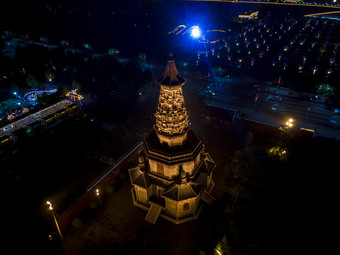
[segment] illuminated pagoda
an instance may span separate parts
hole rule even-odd
[[[134,205],[148,211],[145,219],[153,224],[157,221],[158,217],[162,217],[167,220],[179,224],[197,219],[203,207],[203,201],[211,205],[214,199],[210,194],[214,186],[214,182],[212,178],[213,171],[215,167],[215,163],[209,154],[205,150],[205,146],[195,135],[193,131],[190,127],[188,113],[185,104],[182,87],[185,83],[185,79],[181,77],[176,67],[172,54],[170,53],[166,68],[163,74],[157,81],[160,87],[160,91],[159,100],[155,115],[156,122],[152,131],[144,138],[143,145],[143,151],[139,157],[137,168],[128,169],[132,186],[131,192],[132,194]]]

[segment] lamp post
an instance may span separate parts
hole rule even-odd
[[[293,127],[293,122],[294,120],[293,119],[289,119],[285,124],[286,124],[286,128],[290,128]]]
[[[287,134],[291,133],[291,129],[294,125],[293,122],[294,124],[294,119],[291,118],[289,119],[285,122],[285,125],[279,128],[282,131]]]
[[[101,203],[100,192],[100,190],[98,189],[96,189],[96,195],[98,198],[99,203]]]
[[[53,218],[55,222],[59,235],[61,240],[63,240],[63,236],[60,230],[58,222],[54,213],[52,203],[50,201],[46,201],[46,204],[49,205],[49,209],[52,213]]]

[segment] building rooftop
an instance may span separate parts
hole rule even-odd
[[[183,184],[175,184],[162,194],[165,197],[172,199],[176,201],[180,201],[192,198],[197,197],[200,192],[201,192],[205,185],[197,183],[185,183]]]
[[[139,167],[137,167],[135,168],[129,169],[129,172],[130,178],[132,181],[132,183],[140,187],[147,189],[152,183],[150,178],[146,172],[141,171]]]

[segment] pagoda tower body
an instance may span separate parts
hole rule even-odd
[[[211,204],[214,199],[210,194],[214,186],[214,182],[212,178],[213,171],[215,167],[215,163],[209,154],[205,150],[205,146],[195,135],[190,127],[188,114],[184,99],[182,88],[185,82],[177,70],[172,54],[170,54],[164,74],[157,81],[160,87],[160,91],[159,100],[155,115],[156,121],[153,130],[144,138],[143,145],[143,155],[140,155],[137,167],[128,170],[132,186],[131,192],[133,197],[134,205],[147,210],[146,220],[152,223],[156,222],[159,216],[178,224],[196,219],[201,212],[204,202]]]

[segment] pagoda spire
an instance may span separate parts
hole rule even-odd
[[[187,110],[184,99],[182,88],[186,80],[182,78],[177,69],[175,63],[172,53],[170,53],[166,68],[162,76],[157,81],[160,86],[160,91],[159,100],[155,115],[156,121],[154,128],[161,143],[165,143],[171,147],[181,145],[185,142],[189,128],[189,119]]]
[[[178,71],[173,57],[173,53],[171,52],[170,51],[168,60],[167,65],[163,74],[157,81],[160,85],[167,86],[183,86],[185,82],[185,79],[181,77],[181,76]]]

